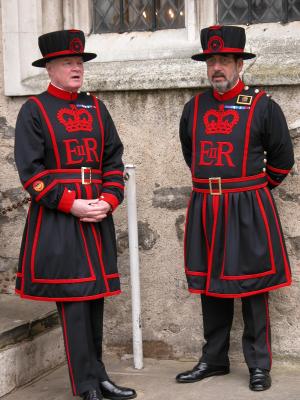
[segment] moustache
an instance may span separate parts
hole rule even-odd
[[[212,77],[212,78],[221,77],[226,78],[224,74],[220,73],[215,73]]]

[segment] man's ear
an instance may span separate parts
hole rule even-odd
[[[244,62],[242,58],[239,58],[237,61],[238,72],[240,73],[242,71]]]

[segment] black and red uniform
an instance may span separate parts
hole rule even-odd
[[[291,272],[278,214],[270,189],[279,185],[289,172],[294,162],[292,146],[286,121],[280,108],[265,92],[245,86],[240,80],[234,88],[222,95],[211,89],[195,97],[185,105],[180,124],[180,137],[184,158],[191,170],[193,186],[187,213],[185,232],[185,249],[184,258],[186,275],[190,292],[202,294],[202,306],[210,310],[210,303],[222,304],[212,297],[227,300],[230,317],[225,317],[225,311],[217,314],[219,322],[212,323],[207,321],[208,311],[204,316],[204,335],[211,338],[215,331],[215,323],[222,326],[222,317],[227,318],[226,327],[231,326],[233,312],[232,299],[236,297],[245,298],[243,310],[247,308],[246,303],[252,302],[260,296],[261,300],[257,310],[265,320],[264,327],[259,329],[268,338],[269,332],[267,292],[291,284]],[[228,365],[229,331],[222,334],[227,336],[221,350],[213,349],[211,357],[204,345],[202,360],[217,365]],[[270,361],[264,360],[260,365],[252,360],[250,355],[255,333],[251,333],[250,323],[245,323],[244,339],[245,355],[250,367],[270,368]],[[264,359],[270,356],[269,339],[264,341],[265,351]],[[216,353],[224,355],[217,359]]]
[[[22,242],[16,285],[16,292],[23,298],[57,302],[62,321],[71,380],[74,394],[80,394],[87,390],[95,389],[96,379],[107,380],[106,372],[83,376],[87,370],[102,370],[101,357],[103,298],[119,294],[120,290],[114,225],[111,213],[99,223],[84,223],[70,213],[74,199],[91,199],[100,198],[110,204],[113,211],[123,200],[124,189],[122,156],[123,148],[111,117],[104,104],[95,97],[84,93],[71,93],[57,88],[50,84],[47,91],[35,97],[31,97],[22,107],[18,116],[16,127],[15,159],[22,184],[29,193],[32,199],[28,214]],[[89,333],[82,328],[85,318],[91,319]],[[78,348],[86,346],[92,355],[84,353],[81,359]],[[94,357],[90,369],[84,366]],[[86,345],[91,338],[93,346]],[[98,314],[98,321],[93,317]]]

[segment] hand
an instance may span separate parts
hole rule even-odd
[[[75,199],[72,207],[70,211],[73,215],[79,218],[83,222],[99,222],[103,220],[111,210],[110,204],[102,200],[96,199],[89,200],[81,199]]]

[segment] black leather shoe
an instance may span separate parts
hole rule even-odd
[[[249,386],[250,390],[255,391],[263,391],[269,389],[271,386],[271,378],[268,370],[259,368],[252,368],[248,370],[250,371],[250,377]]]
[[[86,392],[82,397],[83,400],[102,400],[102,396],[95,390],[91,390],[91,391]]]
[[[207,365],[209,364],[203,362],[199,362],[193,369],[179,374],[176,377],[176,381],[179,383],[190,383],[194,382],[199,381],[205,378],[217,375],[224,375],[229,374],[230,370],[229,366],[223,366]]]
[[[126,400],[135,398],[137,395],[134,389],[123,387],[121,387],[109,380],[105,380],[107,381],[100,382],[100,387],[103,397],[107,399],[114,400]]]

